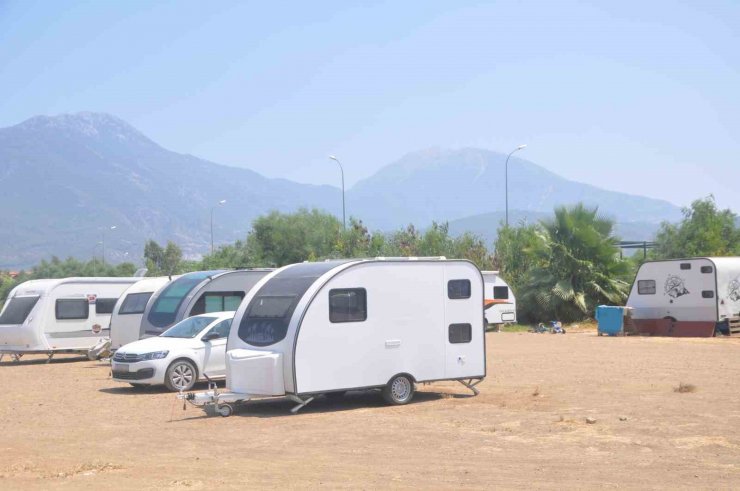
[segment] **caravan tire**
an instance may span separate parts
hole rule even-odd
[[[386,402],[392,405],[404,405],[411,401],[415,390],[413,381],[408,375],[398,375],[393,377],[383,389],[382,394]]]
[[[167,369],[164,382],[166,387],[172,391],[177,392],[190,390],[196,382],[198,377],[196,366],[190,360],[184,359],[180,359],[174,361]]]

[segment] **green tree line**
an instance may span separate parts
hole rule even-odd
[[[500,226],[497,240],[491,249],[476,235],[468,233],[452,237],[446,223],[434,223],[423,231],[412,225],[388,233],[369,230],[360,219],[351,218],[346,230],[335,216],[318,211],[302,209],[294,213],[273,212],[257,218],[245,239],[221,247],[197,261],[183,260],[182,250],[172,241],[163,246],[152,240],[145,244],[144,257],[149,276],[182,274],[191,271],[223,268],[276,267],[298,262],[351,257],[442,256],[472,260],[481,270],[498,269],[517,295],[520,320],[532,322],[551,320],[576,321],[590,317],[598,304],[624,304],[636,270],[644,259],[640,253],[630,258],[621,257],[613,220],[599,215],[598,209],[579,205],[555,208],[552,218],[531,224],[522,223],[511,226]],[[712,196],[694,202],[683,210],[683,220],[677,224],[663,223],[656,236],[657,247],[650,251],[647,260],[697,256],[740,255],[740,229],[737,216],[729,210],[719,210]],[[137,268],[132,264],[104,265],[98,260],[82,261],[72,258],[64,260],[54,257],[11,280],[7,275],[1,275],[0,298],[4,299],[11,288],[27,279],[78,276],[131,276]]]

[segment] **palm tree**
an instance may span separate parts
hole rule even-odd
[[[572,208],[558,207],[552,220],[542,221],[538,239],[529,252],[533,257],[535,266],[527,273],[522,290],[521,303],[531,318],[539,320],[554,319],[569,322],[585,319],[591,315],[597,304],[622,304],[626,299],[629,284],[623,280],[629,270],[628,263],[619,258],[618,239],[612,235],[614,222],[597,215],[597,208],[590,209],[579,203]]]

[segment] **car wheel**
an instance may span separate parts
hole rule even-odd
[[[386,402],[392,405],[404,405],[411,401],[415,390],[413,382],[409,376],[405,375],[397,375],[389,381],[383,390],[383,396]]]
[[[165,377],[165,385],[169,390],[177,392],[190,390],[197,380],[197,371],[194,364],[190,360],[181,359],[173,362],[167,369]]]

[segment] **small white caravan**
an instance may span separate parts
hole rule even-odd
[[[256,396],[285,396],[298,403],[293,412],[308,404],[318,394],[331,393],[338,394],[351,390],[380,388],[389,404],[405,404],[412,399],[415,383],[448,380],[459,381],[477,394],[476,386],[486,375],[482,276],[477,267],[469,261],[438,258],[380,258],[363,260],[344,260],[288,265],[268,275],[250,291],[236,313],[227,345],[227,386],[231,392],[219,394],[215,388],[209,392],[179,396],[195,405],[214,406],[223,417],[232,413],[231,403],[246,401]]]
[[[711,337],[717,332],[725,334],[740,334],[740,257],[700,257],[694,258],[646,262],[639,268],[626,305],[631,308],[633,321],[638,331],[643,334],[686,337]]]
[[[124,345],[138,340],[140,336],[140,329],[142,320],[147,304],[154,293],[158,291],[172,280],[167,277],[155,277],[151,278],[145,278],[129,287],[119,299],[113,310],[110,323],[110,351],[115,351]]]
[[[497,326],[503,324],[516,322],[516,301],[514,293],[509,286],[500,276],[498,271],[482,271],[484,282],[484,304],[485,316],[487,324]]]
[[[0,355],[12,354],[18,357],[25,353],[48,353],[50,360],[54,353],[85,353],[103,338],[108,336],[111,313],[120,296],[127,288],[142,279],[131,277],[91,277],[26,281],[11,291],[0,315]]]
[[[179,321],[191,316],[213,312],[236,311],[245,296],[251,288],[274,269],[261,268],[253,269],[202,271],[184,274],[154,293],[147,305],[142,320],[138,339],[151,336],[157,336]]]

